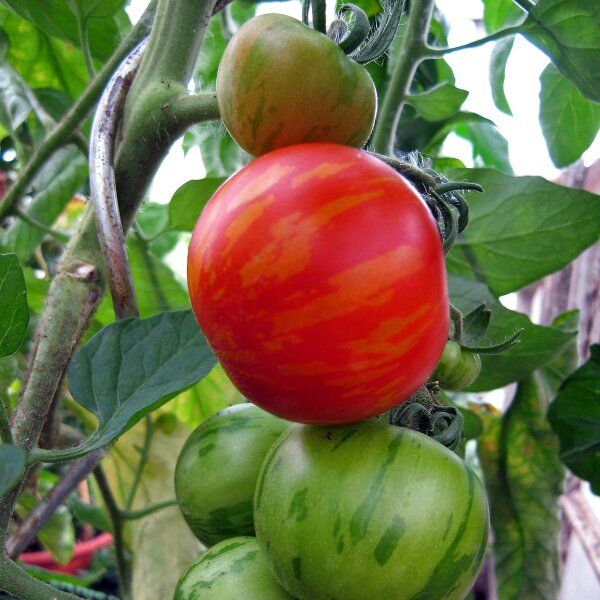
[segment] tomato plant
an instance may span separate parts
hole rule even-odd
[[[305,144],[279,149],[252,162],[221,186],[204,210],[193,233],[188,256],[188,283],[192,305],[201,327],[227,374],[245,396],[266,410],[287,419],[310,423],[342,423],[374,416],[405,399],[426,380],[437,363],[448,334],[448,303],[443,253],[439,233],[425,203],[408,182],[384,163],[360,150],[335,145]]]
[[[464,389],[473,383],[477,378],[481,370],[481,360],[478,354],[467,350],[463,350],[459,344],[453,340],[449,340],[446,344],[439,363],[432,376],[432,379],[437,380],[441,388],[455,391]]]
[[[361,147],[368,140],[374,121],[377,103],[375,86],[366,70],[348,57],[330,38],[285,15],[269,14],[256,17],[243,25],[228,45],[219,66],[217,81],[217,97],[224,124],[238,144],[253,155],[257,156],[287,145],[310,142],[329,142]]]
[[[421,597],[439,600],[462,600],[472,585],[482,563],[488,539],[488,508],[484,488],[470,469],[454,454],[423,434],[372,420],[360,423],[336,427],[292,426],[276,443],[265,460],[256,490],[255,521],[257,538],[277,578],[294,596],[303,600],[328,600],[335,597],[350,600],[401,600]]]
[[[463,596],[476,575],[486,533],[482,488],[462,462],[438,445],[457,450],[486,482],[491,522],[490,549],[472,596],[513,600],[566,598],[581,573],[568,549],[600,547],[583,486],[600,493],[596,445],[600,352],[588,346],[600,329],[597,287],[600,164],[584,166],[598,151],[592,143],[600,130],[600,17],[596,2],[553,0],[483,0],[479,3],[388,0],[338,4],[332,21],[324,0],[281,3],[234,0],[0,0],[0,541],[0,597],[67,600],[107,593],[128,600],[171,597],[181,574],[198,556],[200,547],[176,501],[206,543],[253,528],[250,503],[259,464],[276,434],[274,415],[233,425],[234,417],[261,413],[255,405],[227,412],[204,426],[176,460],[190,433],[216,412],[244,399],[237,387],[268,411],[328,428],[293,427],[266,465],[257,516],[271,564],[290,590],[268,584],[275,597],[343,598],[364,592],[374,599],[406,594],[431,600]],[[255,541],[236,549],[223,542],[205,555],[221,570],[204,571],[190,593],[247,596],[252,583],[267,581]],[[112,537],[115,551],[72,580],[24,569],[19,559],[38,543],[65,557],[73,550],[72,522],[78,533]],[[175,260],[201,217],[190,251],[189,297],[184,262]],[[506,118],[479,104],[489,70],[492,100]],[[187,154],[191,161],[163,161],[178,139]],[[435,441],[376,421],[347,425],[383,411],[380,421],[422,432]],[[445,389],[462,388],[479,372],[467,389],[439,403],[437,379]],[[538,106],[539,120],[522,116],[519,105]],[[165,192],[179,179],[188,180],[168,199]],[[37,473],[53,473],[49,493]],[[513,66],[531,69],[517,84]],[[298,17],[263,15],[268,10],[286,10]],[[532,52],[545,52],[547,61],[531,60]],[[591,577],[589,598],[600,594]],[[534,144],[545,137],[548,153]],[[573,530],[583,543],[568,541]]]
[[[183,573],[176,587],[173,600],[238,600],[242,598],[246,600],[293,600],[291,596],[280,586],[268,569],[266,561],[254,537],[232,537],[216,545],[206,552]]]
[[[209,546],[229,537],[253,534],[253,496],[259,471],[267,451],[282,432],[289,426],[288,422],[271,415],[250,404],[239,404],[223,410],[200,425],[189,437],[179,455],[175,472],[175,492],[180,509],[189,526],[202,543]]]

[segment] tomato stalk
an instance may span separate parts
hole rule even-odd
[[[399,48],[396,64],[390,79],[385,97],[380,109],[371,143],[374,150],[379,153],[394,156],[394,142],[399,121],[404,102],[419,64],[427,57],[427,37],[435,0],[415,0],[410,6],[409,20],[405,36]]]
[[[9,593],[23,600],[39,600],[43,598],[52,598],[52,600],[81,600],[81,598],[70,593],[61,591],[36,578],[29,574],[15,563],[4,556],[0,555],[0,573],[2,576],[2,589]]]

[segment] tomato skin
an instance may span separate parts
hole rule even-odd
[[[271,446],[290,423],[263,411],[254,405],[248,403],[233,406],[223,410],[209,418],[193,431],[181,450],[175,470],[175,492],[179,507],[189,527],[204,545],[209,546],[233,536],[254,534],[252,503],[258,474],[265,456]]]
[[[436,366],[447,338],[449,317],[444,256],[437,227],[423,200],[406,180],[385,164],[361,150],[329,144],[305,144],[279,149],[252,162],[227,181],[208,202],[194,230],[188,253],[188,284],[192,306],[202,330],[229,378],[250,401],[285,419],[308,423],[341,423],[361,420],[379,414],[404,400],[424,382]]]
[[[329,142],[359,147],[365,144],[373,127],[377,104],[376,89],[368,73],[362,66],[348,58],[331,39],[287,15],[267,14],[253,18],[242,26],[230,41],[220,62],[217,78],[217,100],[224,124],[237,143],[251,154],[258,156],[280,147],[307,142]]]
[[[266,561],[254,537],[235,537],[223,541],[206,552],[183,573],[176,587],[173,600],[294,600],[291,596],[280,586],[269,571]]]
[[[255,522],[257,538],[277,579],[293,596],[302,600],[329,600],[333,598],[348,600],[408,600],[419,598],[430,600],[462,600],[474,582],[482,563],[488,539],[489,524],[488,505],[482,484],[457,456],[433,440],[415,431],[390,426],[375,419],[338,427],[293,426],[280,437],[267,456],[258,481],[255,502]]]
[[[477,378],[481,370],[481,362],[479,354],[463,350],[459,344],[453,340],[449,340],[446,344],[439,363],[432,376],[432,380],[437,380],[441,388],[453,391],[458,391],[464,389],[473,383]]]

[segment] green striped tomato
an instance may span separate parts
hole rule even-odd
[[[425,435],[408,429],[393,427],[374,419],[365,422],[331,428],[295,425],[280,437],[267,456],[258,481],[255,502],[255,524],[257,538],[278,580],[293,596],[302,600],[462,600],[474,582],[483,560],[488,538],[488,507],[483,485],[455,454]]]
[[[193,233],[188,256],[188,285],[193,308],[201,328],[228,376],[246,397],[269,412],[290,420],[308,423],[340,423],[360,420],[381,413],[402,401],[427,380],[437,364],[447,338],[449,317],[444,256],[438,229],[422,198],[402,176],[368,153],[349,147],[327,144],[305,144],[283,148],[263,156],[243,168],[219,188],[203,211]]]
[[[221,542],[206,552],[183,573],[176,587],[173,600],[293,600],[291,596],[280,586],[268,569],[266,561],[254,537],[236,537]]]
[[[250,153],[256,156],[287,145],[309,142],[330,142],[360,147],[367,142],[374,122],[377,102],[375,86],[366,70],[348,57],[331,39],[291,17],[277,14],[267,14],[253,18],[242,26],[229,43],[220,62],[217,79],[217,100],[224,124],[237,143]]]
[[[252,502],[258,474],[265,456],[271,446],[290,423],[265,412],[251,404],[239,404],[223,410],[202,423],[189,437],[179,455],[175,472],[175,493],[181,511],[188,525],[202,543],[209,546],[232,536],[254,534]]]

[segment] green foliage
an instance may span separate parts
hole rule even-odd
[[[0,254],[0,358],[12,354],[17,351],[23,340],[26,333],[29,320],[29,313],[24,276],[17,257],[13,254]]]
[[[87,178],[87,161],[78,149],[73,146],[67,146],[54,154],[44,165],[42,169],[32,183],[31,200],[24,209],[29,217],[44,225],[52,225],[77,191],[81,189]],[[22,220],[15,220],[11,226],[0,234],[0,249],[10,249],[16,253],[20,261],[26,263],[47,234],[41,229]]]
[[[490,58],[489,77],[493,99],[497,108],[506,114],[513,115],[504,91],[505,73],[508,60],[514,44],[514,38],[507,38],[496,42]]]
[[[528,17],[523,26],[523,31],[526,37],[550,57],[559,71],[573,82],[585,98],[600,103],[600,13],[596,4],[587,0],[539,0],[531,9]]]
[[[556,166],[565,167],[579,159],[582,153],[586,151],[594,140],[600,128],[600,105],[583,97],[573,83],[562,75],[551,62],[541,75],[540,112],[540,122],[551,158]]]
[[[548,274],[563,268],[587,247],[597,241],[600,228],[600,198],[588,192],[564,188],[538,177],[513,177],[489,170],[457,170],[452,172],[453,179],[475,181],[484,187],[485,193],[469,195],[470,217],[469,225],[448,256],[448,269],[451,274],[485,282],[493,293],[498,296],[516,291]]]
[[[590,482],[595,493],[600,495],[600,346],[596,345],[591,347],[591,355],[588,361],[565,380],[550,408],[548,416],[553,428],[560,440],[560,457],[573,473]]]
[[[500,600],[526,599],[552,599],[557,597],[559,581],[558,562],[558,534],[560,524],[558,514],[558,497],[562,491],[564,471],[556,455],[556,443],[544,417],[546,401],[533,375],[519,384],[509,410],[503,417],[492,413],[484,414],[485,433],[478,439],[478,455],[485,474],[486,486],[491,505],[490,511],[494,537],[494,563]]]
[[[75,356],[69,369],[69,385],[71,393],[78,403],[98,417],[99,425],[97,431],[76,452],[80,455],[107,445],[147,414],[204,377],[215,364],[215,359],[198,328],[191,310],[160,314],[145,320],[131,319],[123,320],[105,327],[88,342]]]
[[[518,7],[516,3],[511,0],[484,0],[484,26],[488,32],[494,32],[508,26],[524,20],[525,14],[522,9]]]
[[[169,205],[168,221],[167,230],[192,231],[202,210],[212,195],[216,190],[226,179],[222,177],[214,177],[200,180],[191,180],[180,187],[173,196]]]
[[[30,86],[56,88],[66,93],[73,99],[80,95],[88,79],[82,54],[69,43],[49,36],[30,22],[18,17],[0,5],[0,25],[4,30],[10,40],[10,47],[6,57],[8,61]]]
[[[80,25],[89,29],[89,39],[90,49],[94,57],[103,62],[110,57],[127,26],[124,18],[126,14],[123,10],[126,0],[1,0],[3,4],[51,38],[61,39],[81,48],[81,41],[79,31]]]
[[[455,87],[448,83],[443,83],[429,90],[425,93],[410,96],[406,99],[415,109],[418,115],[428,121],[442,121],[451,117],[460,110],[460,108],[468,95],[467,91]]]

